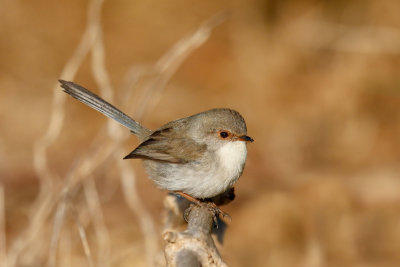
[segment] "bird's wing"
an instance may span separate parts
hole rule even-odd
[[[198,143],[184,134],[180,131],[179,137],[173,129],[173,126],[167,125],[159,129],[149,136],[149,138],[142,143],[128,155],[123,159],[136,158],[150,159],[174,163],[185,163],[199,159],[203,155],[207,148],[207,145]]]

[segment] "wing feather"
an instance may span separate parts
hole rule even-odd
[[[176,133],[171,125],[165,125],[164,127],[157,130],[152,134],[134,150],[123,159],[136,158],[150,159],[174,163],[185,163],[199,159],[203,155],[207,148],[206,144],[199,144],[184,134],[184,131],[180,131],[179,137]]]

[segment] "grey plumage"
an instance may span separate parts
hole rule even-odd
[[[88,90],[72,82],[60,80],[61,85],[65,92],[78,100],[118,122],[129,129],[140,138],[141,144],[123,159],[138,158],[143,159],[144,166],[149,176],[159,187],[172,191],[179,191],[200,199],[210,198],[220,194],[230,189],[241,175],[243,171],[247,154],[246,143],[254,140],[248,136],[245,120],[238,112],[231,109],[221,108],[213,109],[184,118],[172,121],[153,131],[146,128],[112,105]]]
[[[76,99],[87,105],[92,108],[102,113],[108,117],[116,121],[127,128],[133,133],[137,135],[142,138],[148,136],[151,132],[150,130],[144,127],[114,106],[99,97],[85,88],[79,85],[69,81],[59,80],[64,91]]]

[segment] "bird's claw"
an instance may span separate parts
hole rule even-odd
[[[232,219],[230,215],[222,210],[213,202],[207,202],[205,203],[204,203],[210,211],[214,213],[214,222],[218,221],[217,220],[217,217],[219,217],[223,219],[228,218],[229,221],[233,220]],[[218,226],[217,222],[216,225]]]
[[[197,203],[192,203],[201,207],[205,207],[208,210],[213,214],[213,221],[216,227],[217,229],[218,227],[218,218],[222,218],[223,219],[227,218],[229,221],[233,221],[232,220],[231,216],[227,213],[221,210],[215,203],[211,202],[199,202]],[[183,215],[186,222],[187,220],[187,223],[189,219],[189,215],[193,207],[191,204],[186,210],[185,210]]]

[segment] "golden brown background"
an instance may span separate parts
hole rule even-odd
[[[400,17],[400,2],[395,0],[335,1],[252,0],[218,1],[144,1],[108,0],[102,5],[101,20],[106,67],[114,92],[114,103],[152,129],[174,119],[215,107],[230,107],[238,110],[246,119],[249,133],[256,141],[248,146],[248,160],[244,174],[236,186],[236,199],[224,208],[232,217],[220,252],[230,266],[400,266]],[[93,76],[90,55],[85,58],[74,77],[61,74],[84,34],[89,2],[76,0],[50,1],[22,1],[0,0],[0,261],[11,266],[88,266],[91,259],[94,266],[148,266],[151,261],[162,262],[162,217],[164,192],[158,189],[147,179],[139,162],[121,160],[138,142],[132,135],[102,160],[100,147],[111,146],[120,139],[107,137],[106,118],[63,94],[56,84],[58,78],[69,78],[99,93],[99,84]],[[153,68],[158,60],[183,38],[198,30],[204,21],[221,11],[229,11],[226,20],[214,28],[210,37],[203,45],[191,51],[163,89],[149,94],[151,101],[143,96],[161,74],[146,71]],[[136,190],[127,192],[123,183],[119,164],[133,166]],[[65,114],[60,133],[45,137],[54,110],[63,110]],[[68,175],[83,162],[96,167],[81,177]],[[132,89],[132,99],[122,89],[128,78],[136,75],[140,78]],[[143,102],[148,108],[142,117],[133,111]],[[61,102],[53,106],[53,92]],[[135,197],[133,207],[129,205],[129,197]],[[130,99],[124,109],[124,99]]]

